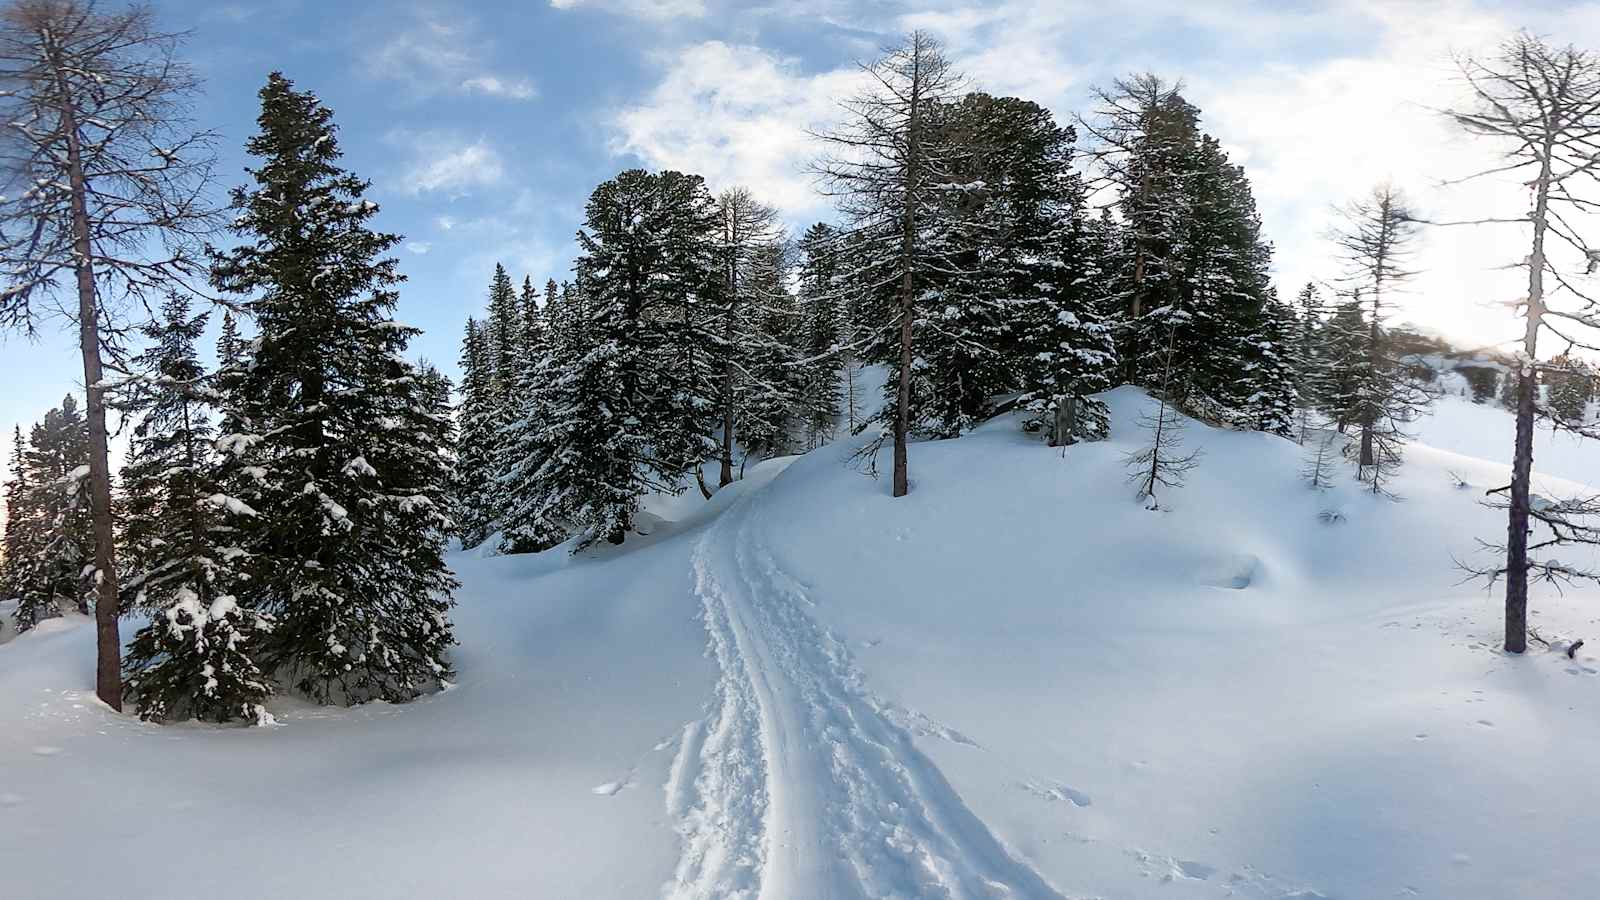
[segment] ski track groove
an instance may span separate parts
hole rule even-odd
[[[706,719],[686,726],[666,789],[668,813],[676,819],[683,846],[674,879],[663,887],[663,897],[755,900],[920,897],[972,900],[1062,898],[1035,870],[1011,854],[963,802],[933,763],[913,745],[917,719],[869,692],[844,643],[810,617],[804,586],[780,568],[757,534],[754,493],[737,499],[698,539],[692,553],[694,584],[718,676]]]

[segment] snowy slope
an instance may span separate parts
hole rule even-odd
[[[1148,512],[1132,499],[1120,456],[1137,442],[1138,391],[1112,392],[1113,439],[1053,452],[1001,420],[964,439],[913,447],[913,494],[901,500],[844,463],[853,442],[762,465],[710,502],[656,503],[649,536],[587,557],[453,558],[462,579],[458,686],[414,705],[342,711],[282,706],[277,729],[154,728],[111,715],[92,702],[91,630],[61,628],[0,646],[0,897],[205,897],[223,883],[235,897],[1226,897],[1296,898],[1587,896],[1600,875],[1589,837],[1599,817],[1600,665],[1592,652],[1500,655],[1494,598],[1461,580],[1453,561],[1504,528],[1502,515],[1478,506],[1481,489],[1504,481],[1510,419],[1500,410],[1445,400],[1395,483],[1403,503],[1375,499],[1351,483],[1319,495],[1299,483],[1300,449],[1278,438],[1190,427],[1189,440],[1207,454],[1167,512]],[[1536,594],[1534,622],[1553,640],[1600,636],[1600,593]],[[1544,491],[1576,490],[1596,449],[1552,446],[1539,463]]]

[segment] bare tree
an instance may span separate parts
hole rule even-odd
[[[1369,195],[1342,208],[1340,224],[1330,236],[1349,269],[1345,281],[1353,286],[1367,321],[1362,359],[1354,360],[1358,375],[1352,406],[1340,417],[1361,427],[1357,444],[1358,475],[1372,486],[1373,493],[1385,493],[1382,480],[1398,466],[1405,436],[1404,426],[1419,416],[1432,398],[1405,375],[1390,349],[1385,322],[1391,309],[1391,294],[1416,274],[1409,266],[1415,251],[1419,230],[1418,218],[1402,192],[1388,184],[1376,186]]]
[[[913,341],[917,294],[929,266],[927,212],[940,206],[953,151],[943,140],[931,117],[934,110],[955,98],[962,83],[943,54],[939,43],[924,31],[914,31],[901,45],[887,49],[877,61],[861,67],[872,82],[866,91],[842,103],[849,119],[837,130],[818,135],[834,152],[813,164],[826,195],[836,198],[845,222],[846,235],[857,239],[852,245],[863,290],[893,290],[897,298],[898,368],[893,417],[893,496],[903,496],[909,492],[907,453],[910,419]]]
[[[1141,413],[1140,425],[1150,436],[1149,442],[1143,449],[1126,454],[1125,463],[1131,469],[1129,480],[1139,484],[1137,499],[1148,501],[1148,510],[1160,510],[1157,490],[1164,488],[1177,489],[1185,483],[1187,473],[1198,464],[1202,451],[1183,452],[1185,421],[1170,402],[1173,371],[1173,331],[1169,328],[1168,339],[1164,354],[1164,366],[1156,413]]]
[[[176,56],[183,35],[159,30],[147,5],[107,12],[93,0],[14,0],[0,12],[0,163],[5,188],[0,204],[0,264],[9,282],[0,294],[0,324],[33,334],[41,312],[60,311],[76,324],[83,363],[90,437],[89,490],[95,537],[96,614],[98,635],[97,694],[108,706],[121,709],[118,598],[102,354],[115,358],[121,312],[112,301],[139,304],[145,312],[170,289],[185,290],[190,278],[202,273],[195,241],[214,224],[208,193],[212,161],[209,133],[188,130],[187,108],[198,81]]]
[[[1529,192],[1528,206],[1514,215],[1443,224],[1507,224],[1527,229],[1529,251],[1516,265],[1527,270],[1527,294],[1513,305],[1524,318],[1515,397],[1516,428],[1510,485],[1490,491],[1508,512],[1507,541],[1491,548],[1504,554],[1504,564],[1476,571],[1492,580],[1505,577],[1505,651],[1517,654],[1526,651],[1529,572],[1548,580],[1600,579],[1600,572],[1531,558],[1530,554],[1565,544],[1594,544],[1600,531],[1585,519],[1600,509],[1600,503],[1587,499],[1532,504],[1530,489],[1540,336],[1547,332],[1567,348],[1600,349],[1592,329],[1600,328],[1600,298],[1586,278],[1595,272],[1600,254],[1577,229],[1600,205],[1600,58],[1572,46],[1554,47],[1527,32],[1519,32],[1487,58],[1465,57],[1457,61],[1471,101],[1447,114],[1468,133],[1495,142],[1501,149],[1498,163],[1459,181],[1500,176],[1516,176]],[[1530,546],[1530,519],[1546,527],[1549,536]],[[1593,428],[1580,427],[1591,436],[1600,436]]]

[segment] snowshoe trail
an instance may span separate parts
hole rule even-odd
[[[903,711],[869,693],[843,642],[810,618],[804,587],[781,570],[757,536],[756,505],[742,496],[699,538],[692,555],[694,582],[718,675],[708,717],[686,727],[667,787],[669,813],[676,818],[683,843],[678,872],[662,893],[669,898],[936,898],[1062,898],[1029,865],[1013,856],[965,805],[933,763],[916,748]]]

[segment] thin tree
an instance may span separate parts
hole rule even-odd
[[[97,695],[112,708],[121,710],[120,642],[117,618],[118,594],[102,356],[117,334],[110,298],[130,297],[151,302],[199,272],[194,239],[209,231],[213,219],[206,198],[212,162],[209,133],[189,130],[185,113],[198,81],[176,56],[184,35],[160,30],[148,5],[107,12],[92,0],[14,0],[0,11],[0,120],[6,124],[0,142],[0,265],[9,283],[0,293],[0,324],[33,333],[43,300],[65,293],[59,308],[77,326],[83,365],[90,439],[89,484],[95,539],[96,614],[98,638]]]
[[[1380,185],[1342,210],[1342,222],[1330,235],[1348,268],[1347,281],[1354,286],[1366,317],[1366,337],[1363,357],[1357,361],[1359,375],[1354,405],[1347,419],[1359,426],[1358,471],[1375,493],[1383,493],[1383,478],[1398,466],[1404,438],[1404,425],[1417,417],[1425,409],[1431,397],[1406,376],[1392,353],[1384,323],[1389,313],[1393,293],[1416,274],[1410,267],[1419,233],[1419,218],[1401,191],[1389,185]]]
[[[1179,489],[1185,482],[1187,473],[1197,465],[1203,451],[1183,452],[1184,420],[1169,400],[1173,385],[1173,339],[1169,331],[1161,388],[1157,395],[1157,410],[1153,415],[1147,412],[1140,415],[1140,427],[1150,434],[1149,442],[1143,449],[1126,454],[1125,463],[1131,469],[1129,480],[1138,483],[1137,499],[1150,501],[1147,509],[1160,510],[1157,491],[1163,488]]]
[[[942,189],[953,149],[941,143],[931,113],[957,95],[961,82],[935,39],[919,29],[872,63],[860,66],[872,82],[866,91],[842,103],[850,119],[838,129],[818,135],[835,150],[813,166],[826,194],[838,199],[847,232],[856,238],[858,275],[865,291],[892,292],[895,302],[894,398],[892,403],[893,463],[893,497],[909,493],[908,454],[916,301],[929,264],[929,211],[944,202]]]
[[[1600,252],[1579,230],[1583,215],[1600,208],[1600,57],[1570,45],[1557,48],[1526,32],[1518,32],[1487,57],[1467,56],[1457,60],[1470,100],[1447,113],[1464,131],[1500,146],[1498,163],[1462,181],[1512,174],[1529,190],[1528,205],[1509,215],[1448,224],[1508,224],[1527,229],[1528,251],[1519,264],[1527,274],[1527,292],[1514,306],[1525,319],[1515,379],[1516,424],[1511,482],[1491,492],[1503,498],[1509,516],[1505,546],[1491,545],[1496,553],[1504,551],[1504,564],[1479,571],[1490,580],[1505,577],[1505,651],[1525,652],[1529,572],[1546,579],[1600,579],[1600,572],[1531,558],[1536,551],[1570,543],[1595,543],[1600,531],[1583,521],[1598,505],[1591,499],[1533,506],[1530,493],[1539,341],[1544,332],[1574,348],[1597,349],[1589,328],[1600,327],[1600,294],[1582,280],[1600,266]],[[1546,526],[1549,536],[1530,546],[1530,517]]]

